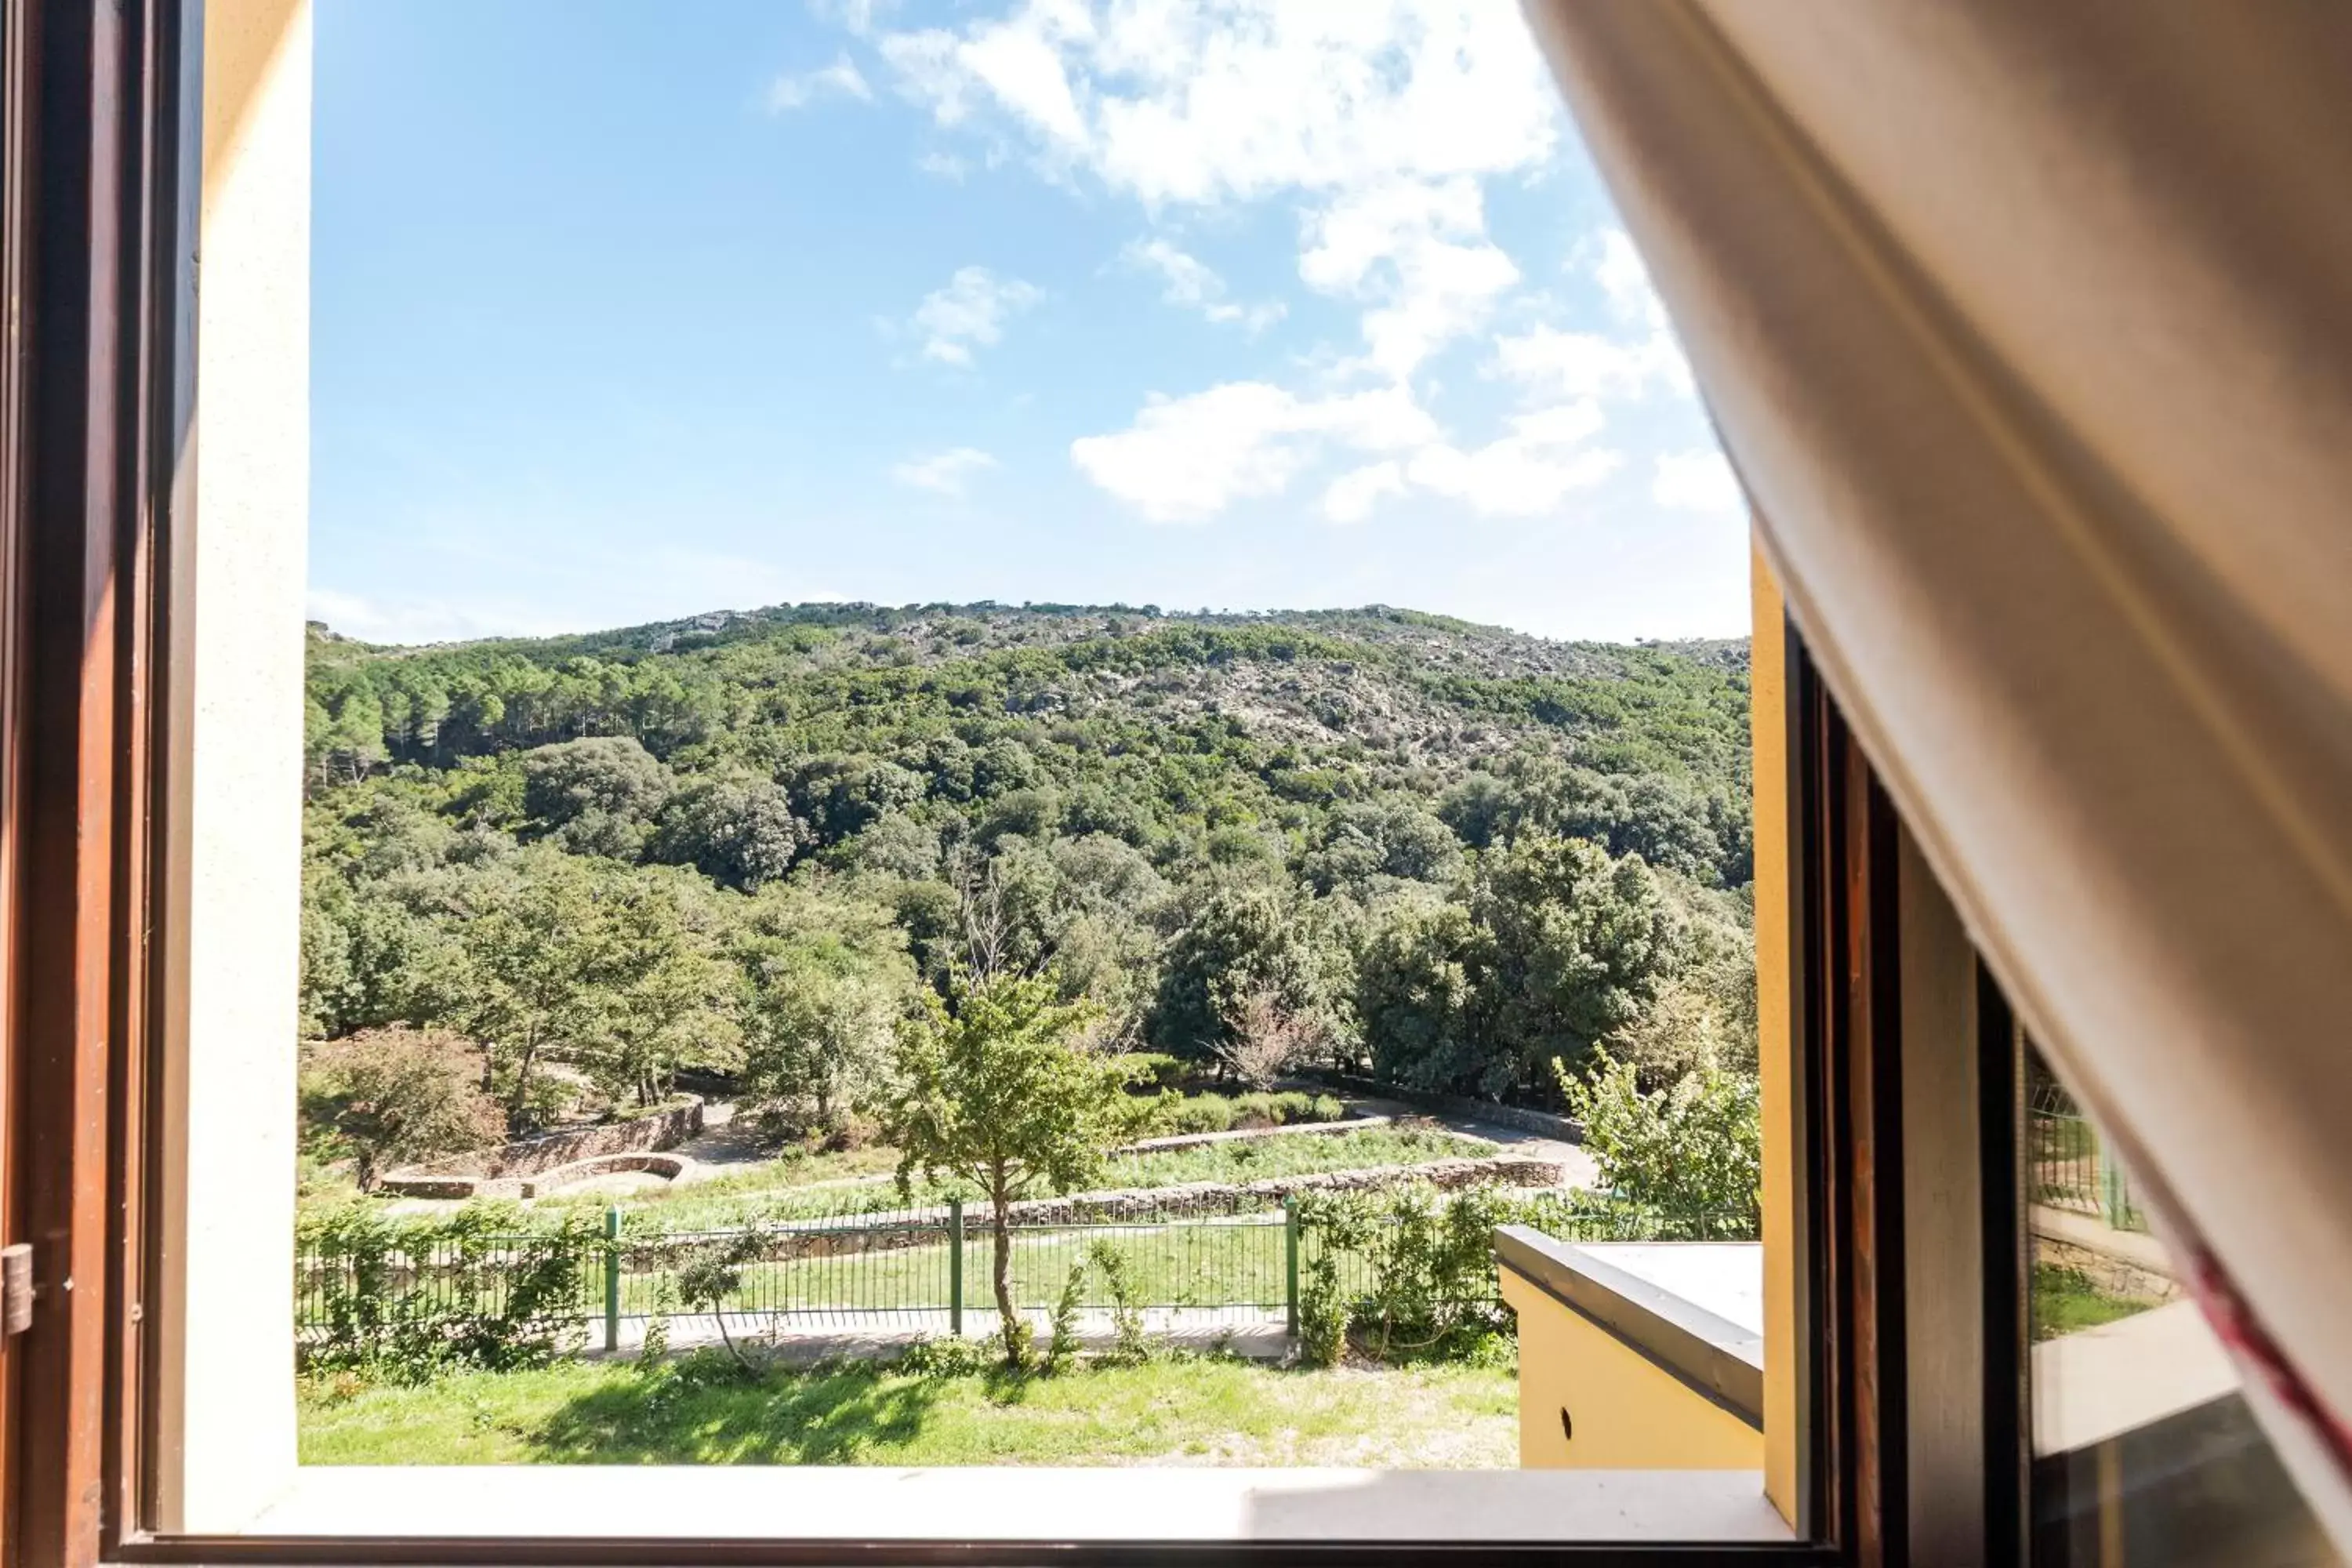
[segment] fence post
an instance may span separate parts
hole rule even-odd
[[[622,1208],[615,1205],[607,1206],[604,1229],[606,1240],[604,1267],[604,1349],[609,1353],[615,1352],[618,1346],[621,1286],[621,1258],[619,1242],[622,1222]]]
[[[1284,1197],[1286,1267],[1286,1300],[1287,1333],[1295,1340],[1300,1329],[1299,1273],[1299,1227],[1296,1194]]]
[[[963,1271],[964,1231],[961,1199],[951,1196],[949,1202],[950,1288],[950,1324],[951,1336],[961,1339],[963,1330]]]
[[[2102,1218],[2109,1229],[2126,1230],[2130,1205],[2122,1170],[2102,1139],[2097,1146],[2097,1169]]]

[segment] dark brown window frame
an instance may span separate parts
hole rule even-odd
[[[196,205],[200,185],[201,0],[11,0],[0,89],[5,183],[0,251],[11,311],[0,398],[0,985],[9,1047],[0,1087],[0,1219],[36,1247],[38,1310],[32,1331],[0,1345],[5,1563],[1885,1563],[1910,1561],[1905,1443],[1911,1393],[1904,1352],[1903,1221],[1894,813],[1791,626],[1787,630],[1799,1231],[1801,1542],[1787,1545],[1420,1542],[995,1542],[176,1537],[156,1535],[155,1307],[158,1198],[150,1149],[163,1058],[184,1025],[186,755]],[[1987,1473],[2014,1463],[2016,1393],[1990,1352],[1984,1389]],[[2015,1527],[2015,1499],[1988,1486],[1990,1540]],[[1989,1333],[2018,1286],[1990,1268],[1985,1284]],[[1986,1154],[1997,1156],[1996,1115],[1985,1115]],[[2003,1244],[1989,1208],[1987,1256]]]

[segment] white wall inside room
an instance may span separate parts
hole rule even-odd
[[[184,1048],[168,1051],[163,1300],[162,1500],[164,1528],[202,1531],[241,1529],[286,1488],[295,1465],[291,1295],[305,567],[309,480],[311,21],[310,0],[210,0],[204,9],[204,158],[200,240],[194,615],[187,812],[188,982]]]

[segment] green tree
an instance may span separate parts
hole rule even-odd
[[[787,794],[771,779],[733,771],[690,780],[669,800],[650,839],[647,850],[656,859],[690,865],[722,883],[750,890],[783,876],[811,839],[808,826],[793,814]]]
[[[499,1109],[481,1089],[481,1052],[472,1043],[446,1031],[393,1026],[311,1046],[305,1050],[299,1086],[303,1121],[331,1146],[349,1150],[361,1191],[373,1191],[384,1167],[482,1149],[499,1141],[505,1127]]]
[[[839,1132],[854,1112],[870,1110],[888,1065],[898,1026],[915,1006],[919,983],[891,910],[859,899],[788,886],[770,888],[749,904],[730,945],[739,977],[738,1012],[742,1030],[742,1090],[751,1112],[782,1131]]]
[[[1761,1147],[1759,1088],[1755,1078],[1712,1066],[1696,1068],[1665,1088],[1645,1091],[1633,1064],[1612,1060],[1605,1049],[1596,1049],[1588,1072],[1579,1077],[1556,1059],[1551,1065],[1569,1107],[1584,1129],[1584,1147],[1594,1155],[1600,1184],[1613,1194],[1673,1218],[1706,1226],[1707,1235],[1752,1236],[1759,1221]]]
[[[510,1124],[519,1130],[532,1124],[541,1110],[538,1073],[550,1058],[597,1039],[624,974],[598,874],[578,858],[547,847],[520,857],[521,881],[515,889],[464,926],[464,967],[451,1010],[456,1021],[488,1048],[486,1079],[505,1103]]]
[[[1375,1076],[1422,1088],[1448,1089],[1480,1077],[1473,1008],[1473,963],[1479,934],[1460,903],[1398,900],[1376,911],[1355,960],[1352,1000],[1362,1043]]]
[[[1304,900],[1286,885],[1216,880],[1196,895],[1192,917],[1170,944],[1148,1031],[1156,1047],[1179,1054],[1214,1055],[1232,1042],[1231,1020],[1239,1016],[1251,996],[1265,992],[1284,1014],[1318,1018],[1328,1016],[1327,961]]]
[[[675,788],[668,770],[632,736],[600,736],[537,748],[521,757],[524,809],[541,828],[576,852],[618,859],[635,859],[641,850],[650,826]]]
[[[1089,1037],[1090,1006],[1059,1004],[1052,983],[1036,977],[1003,974],[971,984],[958,980],[948,1001],[927,995],[925,1011],[901,1029],[898,1039],[898,1086],[886,1119],[891,1139],[902,1152],[898,1180],[908,1190],[914,1173],[957,1178],[979,1189],[990,1205],[992,1244],[992,1279],[1008,1363],[1024,1362],[1028,1334],[1013,1301],[1010,1282],[1012,1204],[1041,1189],[1066,1193],[1095,1176],[1109,1151],[1140,1133],[1169,1101],[1129,1093],[1143,1070],[1128,1058],[1100,1051]]]
[[[1393,797],[1374,802],[1343,805],[1326,820],[1319,844],[1302,859],[1302,873],[1320,892],[1376,888],[1384,879],[1443,884],[1454,879],[1461,861],[1461,847],[1450,826],[1414,800]]]
[[[1634,1020],[1679,962],[1680,926],[1646,864],[1632,854],[1613,860],[1597,843],[1529,834],[1482,858],[1471,897],[1471,916],[1483,931],[1476,963],[1479,1027],[1489,1046],[1478,1089],[1497,1096],[1535,1081],[1543,1063],[1555,1056],[1579,1064],[1594,1044]]]
[[[639,1105],[650,1105],[667,1096],[679,1066],[732,1067],[734,1027],[719,1005],[728,985],[727,967],[711,952],[709,938],[690,922],[671,873],[651,869],[601,877],[594,897],[604,943],[598,1012],[579,1042],[591,1073],[610,1097],[633,1096]]]

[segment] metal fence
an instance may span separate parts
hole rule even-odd
[[[801,1329],[908,1327],[961,1332],[968,1314],[992,1314],[994,1237],[983,1210],[968,1215],[961,1205],[875,1212],[708,1231],[635,1231],[617,1206],[607,1211],[603,1233],[445,1236],[421,1227],[373,1248],[307,1242],[297,1247],[297,1326],[304,1344],[360,1342],[391,1325],[463,1325],[519,1311],[542,1326],[577,1327],[614,1349],[626,1322],[709,1314],[710,1302],[685,1299],[684,1275],[700,1261],[726,1254],[734,1283],[716,1303],[726,1319]],[[1076,1274],[1078,1307],[1174,1310],[1191,1325],[1298,1323],[1301,1270],[1328,1253],[1342,1298],[1364,1299],[1378,1288],[1379,1245],[1340,1245],[1289,1205],[1240,1215],[1145,1214],[1074,1222],[1013,1224],[1009,1232],[1007,1282],[1016,1309],[1050,1310]],[[1655,1217],[1560,1214],[1526,1216],[1568,1240],[1753,1238],[1753,1228],[1688,1221],[1662,1231]],[[1490,1269],[1477,1301],[1499,1300]]]
[[[519,1281],[553,1279],[528,1307],[537,1321],[601,1326],[605,1344],[617,1343],[621,1322],[706,1312],[709,1303],[685,1300],[681,1276],[698,1261],[723,1251],[745,1253],[719,1307],[726,1315],[803,1327],[939,1323],[960,1332],[965,1313],[994,1311],[994,1238],[984,1214],[968,1216],[959,1203],[940,1208],[869,1213],[712,1231],[633,1232],[618,1208],[608,1211],[604,1235],[425,1237],[375,1255],[308,1242],[298,1247],[296,1313],[299,1334],[310,1343],[383,1322],[454,1321],[510,1311]],[[1234,1215],[1143,1216],[1010,1226],[1007,1270],[1010,1293],[1020,1309],[1052,1309],[1076,1271],[1079,1307],[1172,1309],[1242,1321],[1295,1312],[1298,1222],[1291,1208]]]
[[[2147,1223],[2132,1194],[2127,1174],[2105,1146],[2097,1131],[2063,1087],[2046,1079],[2033,1087],[2028,1111],[2026,1150],[2029,1185],[2034,1204],[2097,1215],[2114,1230],[2146,1231]]]

